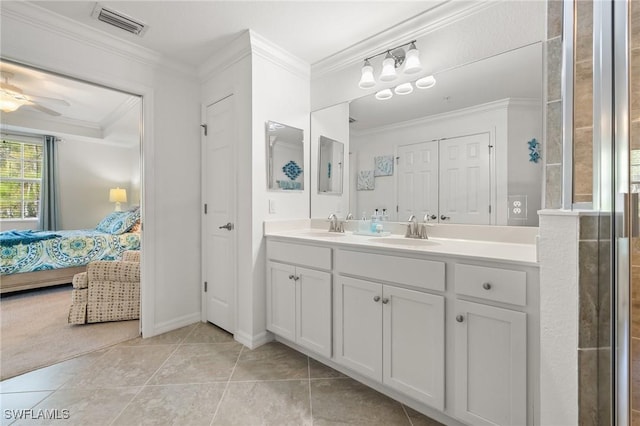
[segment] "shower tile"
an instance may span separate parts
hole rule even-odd
[[[636,338],[632,338],[631,341],[631,408],[636,410],[640,410],[640,339]]]
[[[579,240],[593,240],[598,239],[599,217],[594,215],[580,215],[580,233]]]
[[[574,135],[574,194],[579,195],[588,195],[589,199],[586,201],[591,201],[593,186],[593,132],[592,128],[581,128],[575,130]]]
[[[609,419],[611,414],[611,409],[612,403],[610,394],[611,390],[611,371],[610,367],[611,363],[611,353],[610,348],[601,348],[598,352],[598,401],[599,419]],[[605,425],[610,424],[601,420],[600,424]]]
[[[547,101],[556,101],[562,98],[561,89],[562,65],[562,39],[560,37],[547,41]]]
[[[631,51],[631,62],[630,67],[631,67],[629,79],[630,83],[630,98],[631,120],[634,121],[640,119],[640,47]]]
[[[630,29],[631,49],[640,48],[640,3],[637,1],[630,1],[630,10],[631,20]]]
[[[598,241],[579,241],[579,348],[594,348],[598,347],[598,255]]]
[[[562,24],[563,16],[563,2],[560,0],[548,0],[547,3],[547,38],[549,39],[561,36],[562,34],[563,22]]]
[[[547,109],[546,114],[547,118],[546,139],[546,147],[545,151],[546,159],[546,164],[558,164],[562,163],[562,101],[547,103]]]
[[[598,291],[598,301],[599,305],[598,320],[598,325],[599,329],[598,336],[598,344],[600,348],[606,347],[610,345],[610,311],[611,295],[610,290],[611,278],[610,274],[611,270],[610,259],[611,242],[607,240],[599,240],[599,268]]]
[[[578,351],[578,359],[579,369],[578,386],[579,392],[578,396],[579,412],[579,425],[584,426],[598,426],[598,350],[588,349]]]
[[[593,70],[591,61],[584,61],[575,63],[574,110],[574,128],[593,127]]]
[[[545,208],[550,209],[557,209],[561,207],[562,203],[562,165],[546,165],[545,188]]]
[[[575,53],[576,61],[592,61],[593,53],[593,1],[589,0],[581,0],[575,2],[577,22],[576,23],[576,32]]]

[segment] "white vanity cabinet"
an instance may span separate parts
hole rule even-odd
[[[417,287],[444,287],[444,263],[423,260],[338,250],[336,256],[338,275],[334,284],[335,360],[342,365],[439,410],[444,410],[444,391],[445,371],[444,364],[445,342],[444,312],[445,300],[443,296],[404,288],[389,282],[382,283],[378,281],[393,277],[400,283]],[[350,274],[363,278],[356,278],[345,274]]]
[[[527,314],[520,311],[526,304],[526,271],[458,264],[455,267],[455,289],[456,293],[454,334],[455,342],[455,385],[456,417],[472,425],[527,425]],[[491,302],[507,303],[514,305],[514,309],[492,306]],[[473,298],[474,301],[460,300],[460,297]]]
[[[267,264],[267,329],[276,334],[314,352],[329,358],[332,356],[332,332],[331,273],[319,269],[331,269],[331,248],[300,245],[278,242],[267,242],[268,259]]]

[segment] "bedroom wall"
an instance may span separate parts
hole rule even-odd
[[[200,258],[192,255],[200,251],[200,166],[199,87],[194,71],[166,60],[156,53],[113,38],[92,28],[81,26],[28,2],[1,2],[0,48],[3,57],[81,79],[137,94],[143,95],[144,129],[143,149],[145,166],[143,178],[144,188],[143,216],[145,221],[142,245],[142,331],[144,336],[152,336],[198,321],[200,317]]]
[[[136,171],[131,165],[131,157],[138,157],[138,148],[125,147],[112,144],[93,142],[78,139],[68,136],[58,143],[60,212],[60,229],[83,229],[94,228],[102,218],[114,210],[114,203],[109,202],[109,188],[121,187],[127,190],[128,203],[122,203],[123,210],[134,204],[134,194],[132,193],[134,173],[139,174],[139,164]]]

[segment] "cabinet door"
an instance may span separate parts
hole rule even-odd
[[[335,285],[335,318],[336,348],[336,361],[343,365],[378,381],[382,381],[382,285],[376,283],[339,276]]]
[[[457,417],[473,425],[525,425],[527,420],[526,387],[526,314],[519,312],[463,301],[456,301],[455,348],[455,409]]]
[[[330,358],[332,354],[331,347],[331,329],[332,325],[331,312],[331,273],[323,272],[297,267],[296,272],[297,282],[296,295],[296,343],[308,349]]]
[[[444,382],[445,378],[444,351],[444,297],[384,285],[383,292],[383,355],[384,365],[383,372],[385,384],[420,401],[440,410],[444,410]]]
[[[296,315],[295,308],[296,298],[295,269],[292,265],[287,265],[274,262],[267,262],[267,329],[276,334],[295,342],[296,331],[295,329]]]

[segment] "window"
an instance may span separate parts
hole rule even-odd
[[[38,138],[20,137],[2,138],[0,146],[0,219],[37,219],[39,214],[40,196],[40,189],[42,177],[43,161],[43,147]]]

